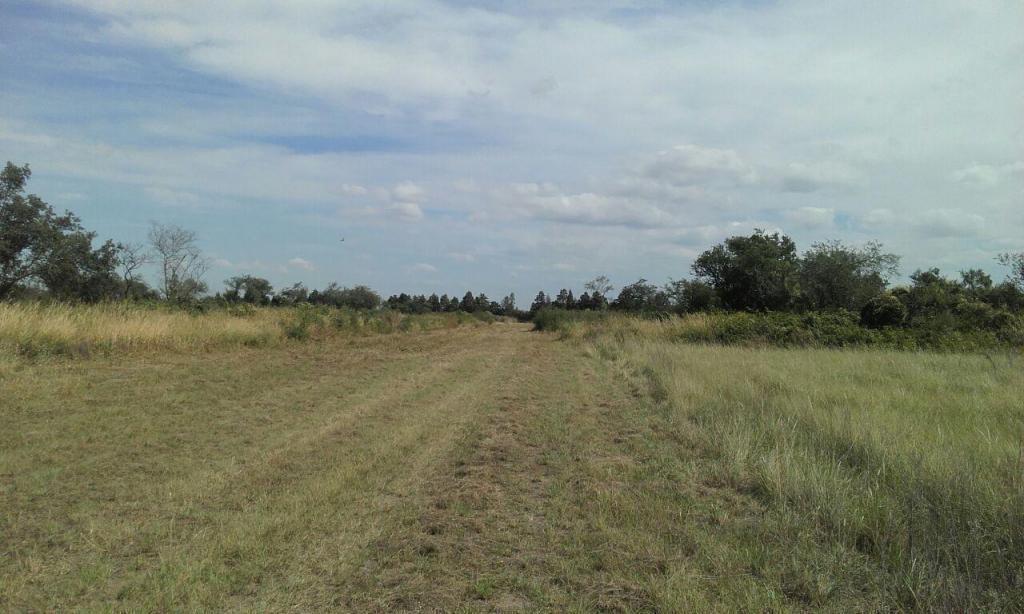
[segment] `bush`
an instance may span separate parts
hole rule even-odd
[[[309,330],[311,326],[320,322],[320,315],[315,307],[307,304],[303,304],[296,308],[293,319],[289,322],[285,324],[285,334],[289,339],[304,340],[309,337]]]
[[[571,311],[558,308],[546,307],[537,311],[533,317],[534,330],[557,332],[577,323],[590,323],[602,320],[607,317],[607,312],[599,311]]]
[[[907,308],[896,296],[890,293],[884,293],[869,300],[862,309],[860,317],[860,324],[874,328],[880,328],[888,326],[901,326],[907,320]]]

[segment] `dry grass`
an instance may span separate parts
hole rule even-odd
[[[287,340],[325,339],[339,337],[447,329],[469,324],[478,325],[489,320],[462,313],[410,315],[387,311],[371,312],[303,306],[298,308],[256,308],[245,305],[212,309],[199,313],[159,306],[118,303],[86,305],[27,303],[0,303],[0,355],[29,357],[52,356],[86,357],[95,354],[113,354],[127,352],[186,351],[272,346]]]
[[[273,343],[283,338],[281,323],[288,315],[284,312],[268,309],[247,311],[243,314],[229,310],[222,310],[196,315],[181,310],[137,306],[121,303],[89,305],[41,304],[35,303],[0,303],[0,349],[23,355],[54,354],[83,354],[95,352],[118,351],[208,349],[215,347],[257,346]]]

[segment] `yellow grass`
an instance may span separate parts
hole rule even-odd
[[[228,310],[218,310],[212,313],[193,315],[185,311],[134,306],[127,304],[76,305],[30,304],[0,304],[0,350],[24,355],[47,354],[82,354],[106,350],[199,349],[217,346],[262,345],[278,341],[283,337],[281,325],[283,313],[270,310],[252,310],[241,317]]]

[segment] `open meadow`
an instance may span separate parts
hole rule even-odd
[[[0,307],[0,609],[134,611],[199,610],[732,611],[1020,610],[1024,605],[1024,366],[1009,355],[725,346],[683,342],[658,332],[681,323],[597,322],[557,333],[531,331],[531,325],[458,316],[410,316],[274,309],[190,315],[174,311],[59,308]]]

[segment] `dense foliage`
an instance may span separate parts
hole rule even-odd
[[[934,268],[914,272],[905,286],[889,287],[900,260],[876,242],[854,247],[837,241],[818,242],[801,255],[790,236],[758,230],[748,236],[732,236],[697,256],[691,267],[692,277],[658,285],[643,278],[625,286],[613,297],[613,286],[605,275],[587,282],[578,296],[569,288],[554,295],[539,291],[527,311],[520,311],[513,293],[496,302],[484,294],[396,294],[384,299],[368,286],[343,287],[333,282],[321,289],[310,289],[300,283],[276,290],[267,278],[241,274],[225,280],[223,290],[210,295],[204,276],[209,266],[193,231],[170,224],[152,224],[147,245],[106,242],[95,246],[96,233],[86,231],[73,213],[58,214],[38,196],[25,193],[31,170],[8,162],[0,177],[0,299],[40,297],[78,303],[116,300],[157,301],[201,310],[215,305],[318,306],[371,311],[384,308],[404,314],[471,313],[534,319],[540,328],[548,327],[552,311],[603,313],[607,310],[656,316],[713,312],[735,313],[737,317],[724,319],[714,337],[720,341],[761,339],[784,344],[803,344],[810,341],[826,345],[881,343],[896,346],[942,346],[951,343],[1011,343],[1018,339],[1024,307],[1024,253],[1003,253],[995,259],[1010,270],[1007,279],[997,283],[987,272],[971,268],[950,279]],[[139,272],[148,265],[156,269],[156,286],[149,286]]]

